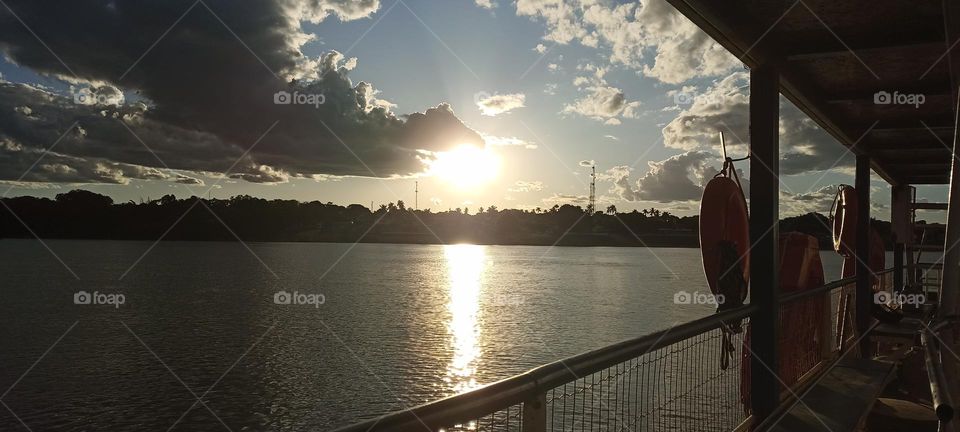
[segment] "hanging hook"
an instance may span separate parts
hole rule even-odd
[[[728,156],[726,148],[725,138],[723,132],[719,131],[723,161],[723,165],[721,171],[714,177],[718,176],[737,177],[733,163],[749,159],[750,155],[739,158],[732,158]]]

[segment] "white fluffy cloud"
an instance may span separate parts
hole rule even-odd
[[[623,91],[608,84],[604,77],[606,69],[587,64],[579,66],[578,70],[587,74],[574,78],[574,83],[578,88],[582,96],[571,104],[565,106],[562,112],[570,114],[577,114],[600,121],[610,125],[617,125],[621,123],[621,118],[637,118],[639,114],[640,101],[628,101]]]
[[[545,204],[554,204],[561,205],[565,204],[576,205],[583,205],[589,203],[589,198],[585,195],[579,195],[556,193],[551,196],[542,200]]]
[[[509,147],[512,146],[521,146],[527,149],[537,149],[538,145],[516,137],[509,137],[497,136],[485,134],[481,134],[482,139],[486,145],[491,146]]]
[[[475,0],[475,4],[480,7],[488,10],[496,8],[497,4],[492,0]]]
[[[525,181],[519,180],[521,181],[516,181],[514,186],[507,190],[510,192],[531,192],[542,191],[545,187],[542,181]]]
[[[591,0],[517,0],[517,14],[541,20],[547,25],[544,39],[560,44],[568,44],[575,41],[585,46],[609,48],[609,62],[638,70],[646,75],[668,83],[680,83],[696,77],[713,76],[726,73],[741,63],[664,0],[651,0],[621,4]],[[644,57],[644,51],[654,48],[656,52],[652,62]]]
[[[482,114],[486,116],[495,116],[509,112],[515,109],[524,107],[525,99],[525,95],[521,93],[514,93],[512,94],[481,95],[477,98],[476,103]]]
[[[703,186],[717,171],[711,163],[714,159],[713,155],[707,152],[691,151],[658,162],[652,161],[648,162],[649,170],[634,183],[630,181],[631,167],[623,166],[618,166],[608,170],[601,179],[613,181],[612,191],[623,200],[630,201],[651,201],[666,202],[696,200],[701,197]]]
[[[331,15],[337,16],[340,20],[345,21],[354,20],[368,17],[379,9],[380,5],[380,0],[314,0],[305,2],[294,0],[287,0],[283,2],[287,7],[291,16],[314,23],[319,23]]]

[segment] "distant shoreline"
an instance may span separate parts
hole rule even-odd
[[[371,209],[358,204],[344,206],[316,201],[268,200],[242,195],[228,199],[178,198],[171,195],[143,202],[115,203],[110,197],[83,190],[75,190],[57,195],[54,199],[24,196],[0,199],[9,211],[0,212],[0,238],[83,239],[87,240],[190,241],[297,242],[394,244],[458,244],[593,247],[640,247],[699,248],[699,216],[678,216],[654,208],[619,213],[614,205],[601,212],[568,204],[532,210],[486,208],[478,207],[475,213],[459,208],[441,212],[409,209],[400,201]],[[780,233],[795,231],[816,237],[822,250],[832,249],[831,221],[819,212],[781,219]],[[874,220],[873,225],[889,248],[892,244],[889,222]]]
[[[372,244],[413,245],[435,245],[470,244],[492,246],[595,247],[612,247],[635,248],[639,247],[662,248],[680,248],[699,249],[698,239],[686,239],[682,241],[644,240],[644,242],[634,241],[600,242],[577,239],[575,235],[558,241],[546,242],[520,241],[487,241],[465,238],[461,238],[439,241],[434,237],[410,239],[406,241],[395,238],[391,239],[383,238],[367,238],[354,240],[338,239],[241,239],[245,243],[291,243]],[[156,242],[158,239],[136,238],[98,238],[76,237],[45,237],[40,240],[71,241],[119,241],[142,242]],[[221,242],[225,243],[236,242],[236,239],[192,239],[176,238],[158,240],[162,242],[180,243],[199,242]],[[7,237],[0,240],[37,240],[33,237]]]

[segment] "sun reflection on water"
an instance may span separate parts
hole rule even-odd
[[[449,282],[449,298],[448,309],[450,316],[447,332],[451,335],[452,359],[447,368],[445,380],[455,394],[471,390],[479,386],[476,380],[477,365],[481,354],[479,346],[480,326],[478,319],[482,278],[486,265],[485,246],[461,244],[444,246]]]

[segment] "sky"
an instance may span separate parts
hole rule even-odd
[[[53,9],[39,2],[7,1],[0,13],[0,172],[7,195],[53,196],[77,187],[108,195],[118,201],[156,199],[163,195],[227,197],[237,195],[376,206],[397,200],[437,211],[463,207],[546,208],[559,204],[586,205],[591,169],[597,169],[597,208],[614,205],[621,211],[654,207],[682,215],[696,214],[702,187],[721,167],[720,131],[732,156],[746,155],[749,73],[740,62],[663,0],[636,2],[593,0],[312,0],[262,0],[238,3],[225,0],[173,0],[164,2],[72,1]],[[853,155],[781,97],[781,214],[787,216],[811,211],[828,212],[838,183],[853,184]],[[875,217],[888,219],[889,187],[874,173],[871,184]],[[932,186],[919,191],[921,199],[944,201],[946,189]],[[747,161],[737,165],[749,179]]]

